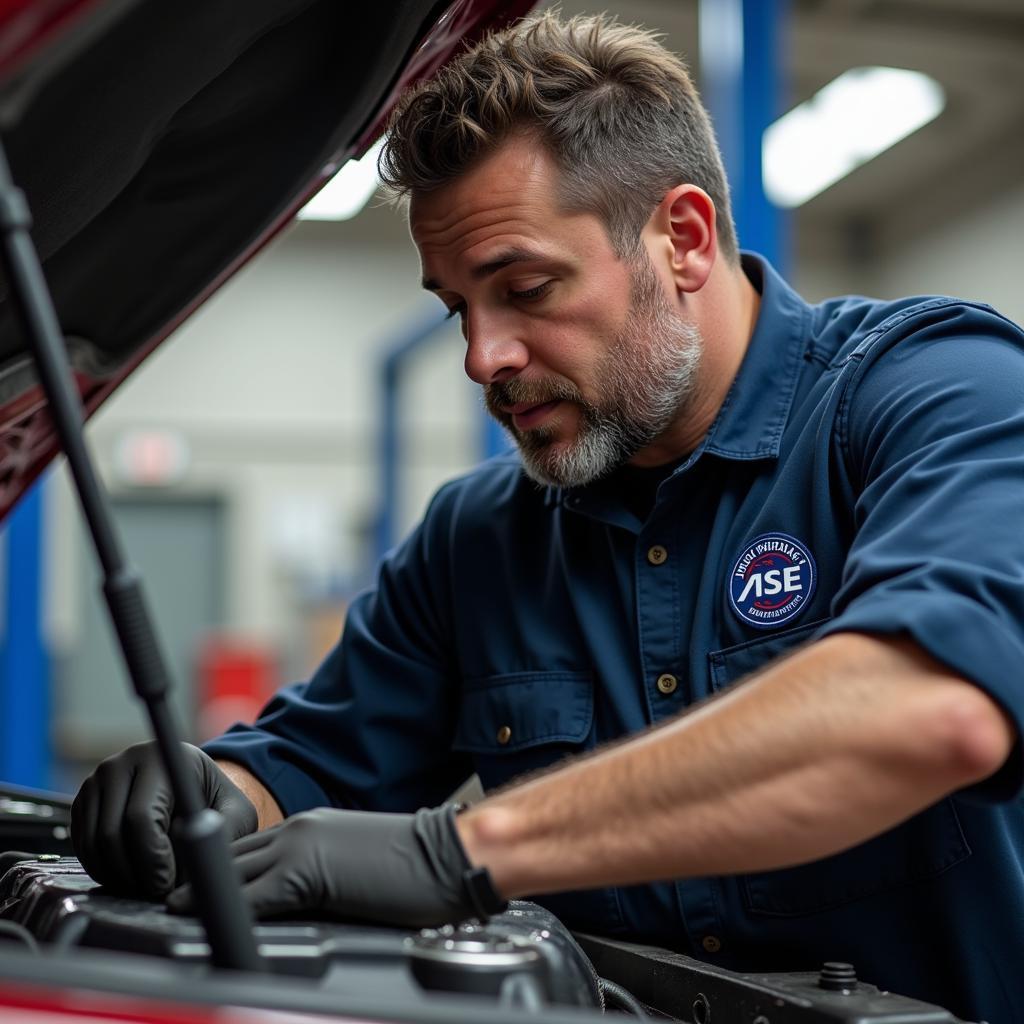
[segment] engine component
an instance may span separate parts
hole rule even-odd
[[[596,1008],[603,1005],[596,974],[574,939],[553,914],[535,904],[518,900],[485,924],[467,922],[462,927],[417,931],[329,921],[260,922],[255,930],[259,950],[273,972],[319,978],[324,988],[365,993],[374,983],[391,994],[404,989],[412,995],[425,990],[493,996],[507,1005],[561,1005]],[[111,895],[91,879],[75,858],[44,855],[14,861],[0,879],[0,918],[25,928],[41,944],[64,949],[78,947],[148,954],[190,963],[206,962],[211,951],[197,919],[169,914],[162,905]]]

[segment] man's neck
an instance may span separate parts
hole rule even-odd
[[[631,459],[630,464],[641,468],[658,466],[684,457],[696,449],[716,418],[744,359],[758,318],[761,297],[739,265],[731,265],[722,260],[715,267],[707,282],[697,295],[689,297],[683,312],[700,331],[703,344],[697,384],[685,410],[663,434]]]

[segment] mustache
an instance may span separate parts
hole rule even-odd
[[[579,402],[583,400],[578,388],[565,378],[553,378],[530,380],[515,377],[506,381],[485,385],[484,390],[484,402],[491,414],[502,420],[510,418],[501,408],[526,403],[537,405],[558,400]]]

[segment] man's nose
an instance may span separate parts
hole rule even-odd
[[[505,318],[468,312],[464,325],[467,348],[465,360],[465,370],[470,379],[479,384],[484,385],[500,382],[519,373],[529,363],[529,350]]]

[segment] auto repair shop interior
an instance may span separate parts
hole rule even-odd
[[[129,556],[139,567],[172,677],[184,738],[198,744],[255,715],[280,685],[309,677],[338,639],[351,599],[372,581],[379,558],[411,531],[439,485],[511,445],[462,371],[466,343],[435,297],[424,294],[404,211],[385,200],[376,173],[376,148],[350,162],[289,223],[181,324],[88,421],[85,434]],[[990,304],[1011,320],[1024,324],[1024,8],[1019,0],[623,0],[610,6],[561,0],[563,15],[603,10],[664,33],[664,44],[687,61],[713,119],[732,189],[740,244],[764,254],[808,302],[846,293],[889,299],[918,294],[953,294]],[[58,455],[9,512],[0,541],[0,822],[16,825],[28,806],[66,855],[66,806],[45,794],[73,794],[98,761],[152,735],[141,705],[134,699],[99,584],[97,561],[64,459]],[[713,975],[685,985],[661,1007],[646,993],[647,1012],[709,1024],[735,1019],[767,1024],[789,1018],[717,1010],[738,997]],[[639,1012],[628,993],[578,997],[591,984],[585,959],[568,937],[545,961],[563,977],[563,1004]],[[385,1006],[394,978],[381,974],[372,985],[349,980],[342,1012]],[[648,977],[624,957],[611,966],[638,996]],[[559,925],[526,911],[525,921],[495,942]],[[417,1006],[379,1019],[455,1019]],[[905,100],[894,78],[871,94],[871,74],[907,75]],[[263,1005],[324,1011],[297,996]],[[493,1020],[516,1019],[516,999],[509,995]],[[354,956],[358,941],[383,942],[354,932],[340,943]],[[424,971],[454,970],[426,954]],[[235,990],[204,1001],[244,1003]],[[131,949],[110,930],[106,948]],[[402,958],[399,944],[378,955]],[[595,963],[605,954],[585,946]]]

